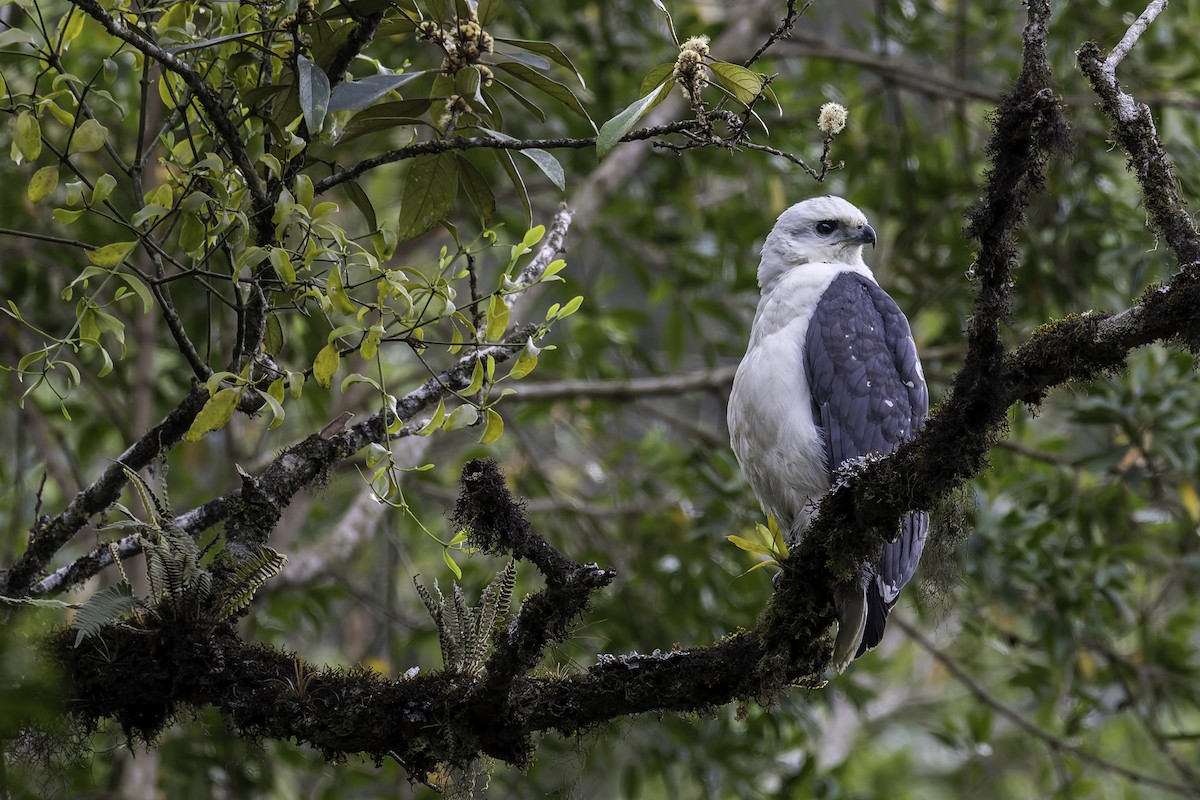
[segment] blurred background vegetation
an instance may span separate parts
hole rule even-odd
[[[1022,7],[1006,1],[816,2],[755,68],[771,74],[782,113],[760,107],[772,146],[814,162],[821,152],[816,109],[835,100],[851,112],[831,156],[846,163],[819,186],[789,162],[761,153],[695,149],[681,155],[642,142],[622,145],[599,165],[591,149],[556,151],[566,174],[566,195],[535,171],[527,177],[535,223],[546,223],[562,200],[577,209],[562,283],[539,288],[538,309],[583,294],[583,309],[556,327],[536,369],[503,404],[505,436],[485,449],[472,429],[397,444],[401,466],[436,465],[404,476],[403,492],[416,517],[444,539],[461,464],[478,454],[497,458],[540,534],[573,558],[616,567],[620,576],[543,668],[565,673],[589,666],[597,654],[705,644],[753,623],[771,585],[749,556],[724,541],[762,520],[726,443],[724,403],[756,300],[757,250],[779,211],[813,194],[838,193],[865,210],[880,238],[868,262],[911,319],[935,402],[961,362],[972,253],[960,230],[981,181],[990,109],[1019,69]],[[1014,408],[1010,437],[992,452],[992,468],[959,497],[971,537],[955,551],[930,552],[926,581],[905,593],[884,644],[822,690],[796,689],[778,708],[719,708],[706,717],[648,716],[605,725],[571,741],[547,735],[528,774],[496,765],[488,796],[588,798],[1157,798],[1170,790],[1126,779],[1126,767],[1200,795],[1200,497],[1200,386],[1189,354],[1155,347],[1136,353],[1119,376],[1058,391],[1036,416]],[[412,587],[412,576],[450,582],[441,549],[403,514],[374,503],[351,461],[327,487],[290,507],[271,544],[292,557],[292,567],[263,590],[244,626],[245,635],[302,652],[309,663],[364,664],[390,675],[440,666],[436,633]],[[1176,266],[1146,231],[1138,192],[1072,60],[1087,38],[1111,48],[1142,5],[1119,0],[1058,4],[1050,31],[1051,56],[1077,139],[1072,157],[1057,161],[1025,227],[1009,343],[1063,314],[1123,307]],[[91,370],[65,406],[43,391],[18,407],[24,384],[0,374],[6,459],[0,460],[0,564],[20,553],[37,507],[51,514],[186,392],[190,373],[157,318],[128,303],[112,310],[127,321],[128,359],[102,380]],[[18,796],[354,798],[434,796],[394,764],[330,763],[290,743],[241,741],[209,710],[174,725],[155,752],[129,753],[119,729],[94,735],[86,758],[30,771],[10,746],[6,773]],[[677,54],[653,2],[508,1],[491,31],[558,44],[586,79],[586,89],[560,70],[599,125],[635,100],[644,74]],[[1150,102],[1186,197],[1200,187],[1200,4],[1172,4],[1121,67],[1134,96]],[[234,461],[250,470],[344,411],[371,413],[369,394],[307,391],[278,429],[239,415],[222,431],[173,451],[168,484],[177,513],[235,487]],[[64,331],[75,315],[58,294],[80,269],[79,253],[27,238],[2,236],[0,293],[45,327]],[[741,63],[784,16],[784,2],[669,2],[679,36],[711,35],[714,58]],[[60,616],[25,612],[0,629],[0,708],[55,714],[54,678],[28,641]],[[4,163],[0,199],[3,228],[64,236],[63,228],[25,194],[34,166]],[[588,136],[586,121],[548,106],[545,122],[509,102],[504,131],[516,137]],[[101,107],[115,143],[135,133],[136,75],[125,69]],[[408,33],[380,38],[367,53],[393,66],[436,67],[440,55]],[[520,202],[492,158],[475,160],[495,189],[503,239],[519,241],[526,224]],[[361,181],[384,224],[394,224],[405,164],[373,170]],[[90,22],[69,53],[77,74],[98,70],[114,45]],[[392,263],[426,267],[450,237],[440,228],[399,248]],[[0,8],[7,26],[66,12],[66,3],[25,1]],[[412,388],[427,376],[411,353],[393,351],[389,385]],[[502,564],[482,557],[459,558],[465,587],[476,594]],[[342,163],[405,143],[401,133],[384,130],[358,140]],[[0,317],[5,365],[32,349],[28,331]],[[10,86],[35,67],[12,41],[0,49],[0,70]],[[210,310],[201,294],[175,293],[189,329],[202,333]],[[646,125],[684,117],[687,105],[677,96],[655,109]],[[294,318],[287,336],[319,347],[326,333]],[[480,229],[472,206],[461,198],[451,217],[463,232]],[[69,236],[105,242],[103,220],[84,220]],[[355,207],[337,196],[346,230],[363,232]],[[521,571],[517,595],[537,589],[536,575]]]

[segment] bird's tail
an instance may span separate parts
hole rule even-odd
[[[866,586],[857,584],[835,594],[835,609],[839,626],[833,649],[832,665],[840,675],[850,662],[863,652],[864,634],[868,627],[868,606]],[[882,637],[882,623],[878,634]]]

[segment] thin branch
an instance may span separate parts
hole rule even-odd
[[[735,364],[714,369],[671,375],[619,380],[566,380],[535,383],[521,383],[517,385],[517,392],[508,401],[538,401],[568,399],[597,399],[632,400],[645,397],[662,396],[672,396],[697,391],[721,390],[729,387],[737,368]]]
[[[1155,788],[1185,797],[1195,797],[1197,793],[1189,787],[1168,782],[1149,775],[1105,760],[1043,729],[1030,719],[993,696],[950,656],[938,648],[923,634],[901,617],[893,617],[891,621],[919,646],[932,656],[960,683],[985,705],[1018,726],[1021,730],[1048,745],[1056,751],[1068,754],[1088,764],[1137,784]]]
[[[118,498],[127,481],[126,468],[136,471],[148,465],[162,452],[180,441],[209,396],[203,385],[195,385],[178,405],[164,419],[121,454],[96,481],[77,494],[60,514],[53,518],[44,517],[38,520],[31,532],[27,549],[0,578],[0,594],[15,597],[23,596],[50,559],[87,523],[91,516],[111,506]]]
[[[742,65],[748,69],[774,45],[781,40],[790,38],[796,21],[813,5],[814,0],[808,0],[803,7],[797,10],[796,5],[797,0],[787,0],[787,8],[785,14],[778,27],[771,33],[763,44]]]
[[[550,139],[502,139],[491,137],[455,137],[421,142],[368,158],[316,182],[314,192],[318,195],[340,184],[353,180],[368,171],[383,165],[421,156],[458,150],[483,149],[517,150],[540,149],[583,149],[595,146],[597,137],[576,138],[566,137]],[[685,120],[633,131],[623,137],[620,141],[631,141],[644,140],[692,129],[697,123],[693,120]]]
[[[241,173],[252,198],[260,244],[267,242],[272,234],[271,212],[273,205],[249,155],[244,142],[233,122],[233,116],[217,94],[190,65],[151,40],[146,32],[138,28],[130,28],[107,13],[97,0],[71,0],[72,4],[86,12],[111,34],[131,45],[145,56],[151,58],[181,77],[203,107],[208,118],[215,127],[231,157]]]

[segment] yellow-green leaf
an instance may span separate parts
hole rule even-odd
[[[770,556],[774,555],[773,551],[768,546],[754,542],[736,535],[728,535],[727,540],[739,548],[747,552]]]
[[[492,409],[486,409],[486,419],[485,428],[480,440],[481,444],[488,445],[496,441],[502,436],[504,428],[504,423],[500,414]]]
[[[509,320],[509,307],[502,297],[494,294],[490,300],[487,318],[486,335],[487,339],[494,341],[499,339],[504,333],[508,326]]]
[[[286,249],[282,248],[272,248],[269,257],[270,262],[276,274],[285,285],[290,285],[296,281],[296,273]]]
[[[1200,495],[1197,494],[1197,489],[1189,482],[1185,481],[1180,485],[1179,492],[1181,501],[1188,515],[1193,522],[1200,521]]]
[[[461,570],[450,555],[448,549],[443,549],[443,558],[448,567],[455,576],[456,579],[461,580],[462,574]]]
[[[527,349],[522,351],[520,355],[510,371],[508,377],[517,380],[525,377],[536,367],[538,360],[538,355],[529,353]]]
[[[87,251],[86,255],[91,262],[97,266],[108,269],[114,268],[122,262],[137,245],[136,241],[130,242],[120,242],[109,244],[97,249]]]
[[[340,365],[341,357],[336,343],[330,343],[321,350],[316,357],[313,367],[314,378],[320,387],[327,389],[331,388],[333,377]]]
[[[108,130],[95,119],[87,119],[76,130],[71,139],[69,150],[70,154],[95,152],[104,146],[108,138]]]
[[[357,308],[346,293],[339,269],[335,267],[329,271],[326,290],[334,309],[338,312],[344,314],[353,314],[357,313]]]
[[[482,361],[476,360],[472,373],[471,381],[464,393],[468,395],[472,395],[481,390],[485,375],[484,365]]]
[[[465,404],[455,409],[446,421],[444,427],[446,431],[451,431],[463,428],[472,425],[478,420],[478,410],[474,405]]]
[[[33,174],[27,189],[27,196],[31,202],[37,203],[44,199],[54,192],[59,182],[59,170],[57,164],[40,168]]]
[[[439,402],[433,416],[426,425],[421,428],[416,435],[424,436],[428,436],[440,428],[445,420],[445,413],[444,400],[439,398]]]
[[[16,119],[14,140],[21,155],[28,161],[33,161],[41,154],[42,146],[40,124],[35,116],[28,111],[22,111]]]
[[[100,205],[109,197],[116,186],[116,180],[111,174],[105,173],[98,178],[95,183],[92,194],[91,205]]]
[[[222,428],[230,419],[239,399],[240,389],[226,388],[219,391],[209,399],[194,420],[185,437],[188,441],[197,442],[208,433]]]

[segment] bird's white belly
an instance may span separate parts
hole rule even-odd
[[[796,536],[814,508],[812,503],[829,488],[824,436],[813,419],[811,394],[805,373],[805,337],[818,301],[832,280],[841,272],[855,272],[874,280],[870,270],[860,262],[856,264],[809,263],[788,271],[762,296],[754,321],[747,351],[735,375],[728,411],[731,445],[745,475],[764,512],[773,516],[782,531]]]
[[[798,320],[761,339],[748,351],[735,376],[729,409],[729,423],[732,448],[755,495],[766,513],[774,516],[782,531],[790,532],[794,523],[809,516],[805,510],[811,498],[818,497],[829,487],[823,437],[814,423],[809,392],[803,369],[802,334],[795,326],[809,322]]]

